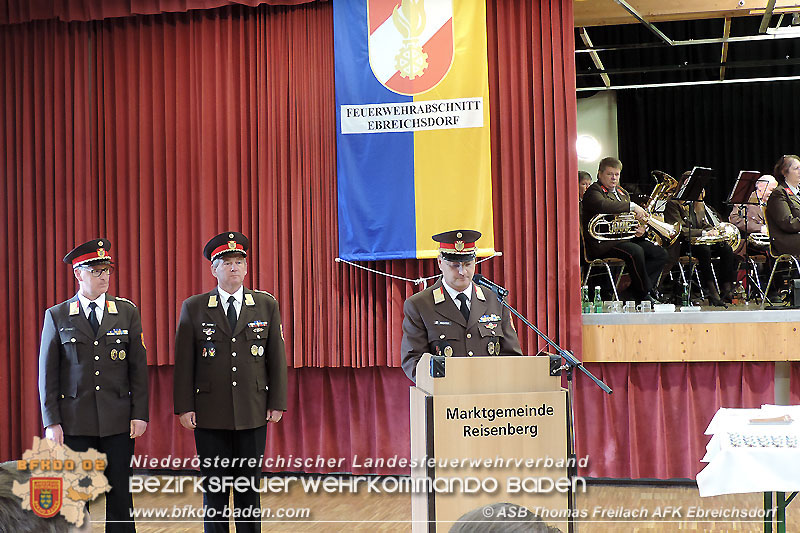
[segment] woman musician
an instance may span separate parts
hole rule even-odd
[[[779,181],[779,185],[770,196],[766,208],[766,217],[773,254],[785,254],[800,255],[800,200],[798,196],[800,192],[800,158],[796,155],[785,155],[779,159],[775,166],[774,175]]]
[[[724,238],[721,232],[721,224],[718,215],[704,203],[705,190],[702,190],[699,201],[691,202],[682,202],[671,199],[667,204],[664,215],[666,223],[681,223],[681,238],[680,249],[682,254],[688,255],[690,250],[693,257],[697,258],[700,275],[705,285],[710,305],[727,307],[726,302],[731,304],[733,295],[733,284],[736,274],[736,264],[732,247]],[[712,257],[719,257],[719,267],[717,275],[722,295],[717,289],[714,279],[711,264]]]

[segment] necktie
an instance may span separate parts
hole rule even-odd
[[[90,302],[89,306],[88,306],[90,310],[88,319],[91,326],[96,336],[98,332],[100,325],[97,318],[96,311],[95,311],[98,306],[95,302]]]
[[[237,316],[236,311],[234,303],[237,300],[233,297],[229,297],[228,302],[227,316],[230,326],[232,332],[234,332],[237,321]]]
[[[457,298],[460,302],[460,310],[465,319],[465,320],[469,321],[470,311],[467,302],[467,296],[463,293],[458,293]]]

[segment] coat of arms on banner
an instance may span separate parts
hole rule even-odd
[[[406,95],[416,95],[430,90],[442,81],[449,71],[453,61],[454,52],[452,0],[367,0],[367,14],[369,29],[369,59],[373,74],[380,83],[393,92]]]
[[[30,477],[31,510],[37,515],[44,518],[49,518],[55,516],[62,507],[63,483],[63,478],[41,477]]]

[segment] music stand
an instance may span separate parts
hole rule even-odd
[[[680,202],[698,201],[705,185],[709,180],[713,178],[713,170],[709,168],[695,166],[690,173],[682,178],[679,184],[678,191],[673,199]],[[690,269],[689,282],[689,307],[692,307],[691,296],[692,273],[694,270],[692,263],[692,249],[691,242],[689,242],[688,253]],[[698,275],[698,288],[702,291],[700,284]]]
[[[709,168],[695,166],[689,174],[682,178],[679,187],[674,199],[678,201],[699,201],[700,194],[708,181],[713,178],[713,170]]]
[[[756,198],[755,202],[750,201],[752,194],[756,189],[757,183],[762,174],[757,171],[749,171],[741,170],[736,180],[734,186],[729,195],[725,203],[729,205],[736,204],[742,205],[745,204],[758,204],[761,198]]]
[[[763,300],[765,296],[763,291],[760,286],[759,274],[756,267],[755,263],[751,262],[747,240],[748,230],[747,205],[760,205],[762,198],[758,197],[757,188],[757,184],[762,175],[759,171],[748,171],[742,170],[739,174],[726,202],[729,205],[733,205],[738,210],[740,218],[744,220],[745,228],[743,232],[745,239],[744,245],[745,255],[745,262],[748,281],[748,290],[747,299],[749,300],[752,296],[752,287],[755,286]],[[755,201],[751,201],[755,193]]]

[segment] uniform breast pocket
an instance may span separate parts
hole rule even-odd
[[[118,335],[106,335],[105,342],[107,355],[114,363],[123,363],[127,360],[129,348],[129,338],[127,334],[122,334]]]
[[[214,328],[208,327],[195,340],[195,344],[197,352],[197,356],[202,360],[209,364],[214,362],[219,354],[220,346],[226,343],[230,343],[230,339],[224,339],[222,335]]]
[[[481,337],[481,342],[485,344],[486,352],[490,355],[499,355],[501,351],[502,329],[500,326],[500,322],[479,323],[479,330]]]
[[[464,329],[461,325],[449,323],[443,324],[435,323],[430,327],[428,329],[428,336],[429,342],[432,342],[442,340],[455,340],[462,339],[464,335]]]
[[[245,336],[248,348],[252,357],[260,359],[264,357],[266,348],[267,338],[267,332],[266,327],[262,328],[251,328],[246,329]]]
[[[65,354],[67,358],[71,363],[76,364],[78,363],[78,355],[79,346],[86,346],[90,341],[90,339],[80,331],[73,328],[62,328],[59,332],[60,340]]]
[[[464,341],[464,329],[460,325],[444,324],[435,324],[428,331],[429,350],[431,354],[438,355],[450,356],[457,353],[460,354],[463,350],[462,346]]]

